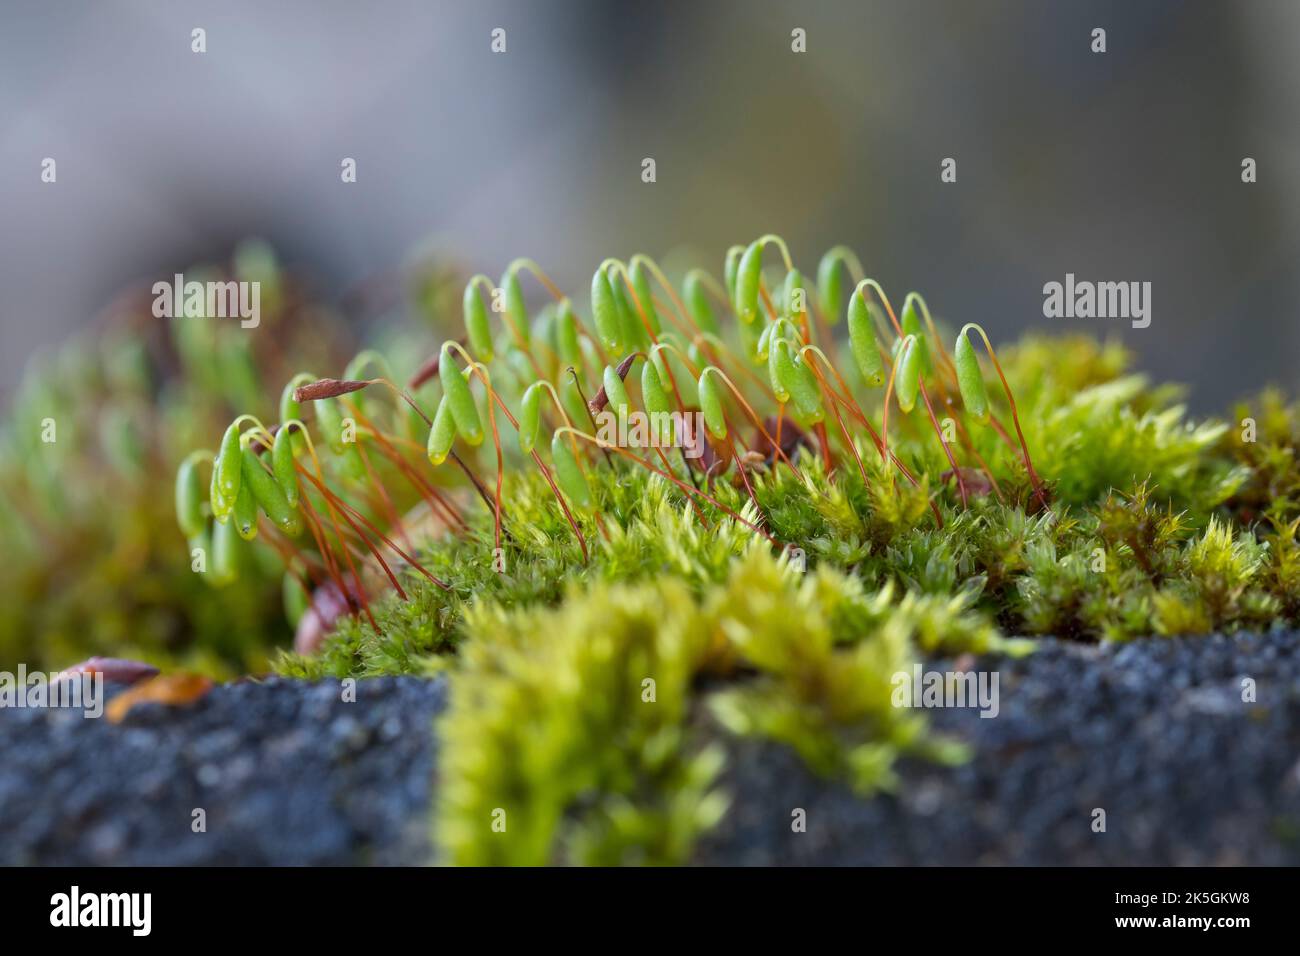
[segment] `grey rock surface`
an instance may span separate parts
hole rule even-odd
[[[445,683],[404,677],[357,681],[354,702],[345,701],[340,682],[305,683],[277,679],[221,685],[189,708],[138,704],[119,726],[69,710],[0,709],[0,864],[120,865],[257,864],[419,864],[429,860],[429,812],[435,768],[432,720],[445,701]],[[206,832],[194,832],[195,809],[204,810]]]
[[[749,740],[733,748],[725,782],[734,795],[733,809],[699,849],[699,862],[721,864],[1300,865],[1300,663],[1293,634],[1153,640],[1099,647],[1044,640],[1038,652],[1018,661],[981,659],[975,667],[999,672],[999,715],[982,719],[975,709],[931,710],[933,728],[974,745],[973,760],[953,769],[914,761],[904,762],[896,791],[861,801],[845,788],[813,777],[788,750]],[[792,833],[792,809],[806,812],[806,833]],[[1244,678],[1255,681],[1255,703],[1242,701]],[[1105,810],[1105,833],[1093,830],[1094,810]]]
[[[697,863],[715,864],[1300,864],[1300,661],[1295,634],[1174,640],[1154,639],[1121,646],[1089,647],[1047,640],[1036,654],[1017,660],[983,658],[973,666],[999,674],[999,716],[983,720],[974,709],[933,709],[933,727],[972,746],[973,760],[955,769],[906,760],[896,792],[865,799],[809,773],[791,751],[765,742],[725,738],[730,757],[723,783],[732,795],[732,809],[697,849]],[[189,708],[138,705],[119,726],[65,711],[0,709],[0,864],[416,864],[430,861],[429,812],[436,784],[435,717],[447,700],[442,680],[388,678],[358,681],[356,703],[345,702],[338,682],[249,681],[220,686]],[[791,832],[793,809],[806,810],[807,832]],[[1243,678],[1255,681],[1256,702],[1242,701]],[[1091,829],[1096,807],[1106,810],[1106,832]],[[194,809],[206,813],[206,832],[193,832]],[[940,660],[926,669],[951,669]]]

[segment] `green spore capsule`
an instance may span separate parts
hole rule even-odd
[[[855,292],[849,304],[847,319],[851,350],[858,369],[865,383],[871,386],[878,386],[884,383],[884,371],[875,330],[867,304],[859,293]]]
[[[542,394],[544,386],[539,382],[533,382],[525,391],[522,397],[519,418],[519,443],[521,451],[525,454],[531,454],[540,435],[540,410]]]
[[[645,347],[650,341],[644,324],[628,290],[626,282],[620,277],[613,277],[611,281],[617,305],[621,331],[621,338],[627,350]]]
[[[843,307],[843,271],[840,267],[841,257],[838,249],[832,249],[823,256],[818,267],[817,283],[822,312],[827,322],[833,323],[837,320]]]
[[[594,325],[604,347],[614,353],[620,352],[623,338],[618,304],[606,270],[603,266],[593,274],[591,295]]]
[[[201,506],[203,491],[197,463],[192,457],[187,457],[180,465],[177,471],[175,486],[175,502],[178,524],[183,534],[188,538],[195,537],[202,533],[206,526]]]
[[[807,294],[802,275],[799,270],[795,269],[788,272],[783,286],[782,299],[786,313],[791,319],[807,312]]]
[[[232,423],[225,432],[220,447],[217,466],[217,483],[223,497],[231,501],[236,500],[240,487],[241,471],[240,432],[238,423]]]
[[[286,384],[281,394],[279,404],[279,422],[284,423],[296,419],[300,420],[302,416],[300,403],[295,400],[293,396],[297,386],[297,376]]]
[[[649,271],[643,261],[637,260],[632,265],[630,273],[634,291],[652,331],[658,336],[662,326],[653,303],[652,291],[649,276]]]
[[[641,380],[642,396],[650,421],[651,428],[661,443],[671,441],[673,428],[670,399],[653,362],[643,362]]]
[[[504,293],[504,307],[506,315],[518,332],[522,345],[527,346],[530,341],[530,328],[526,304],[521,285],[517,273],[513,271],[507,271],[502,277],[500,285]]]
[[[347,450],[347,444],[343,439],[344,425],[344,416],[341,406],[335,398],[315,400],[314,407],[316,422],[327,445],[334,454],[342,456]]]
[[[274,476],[290,508],[296,508],[299,500],[299,487],[295,464],[293,435],[291,429],[282,425],[275,437],[272,450],[272,461]]]
[[[245,482],[241,482],[241,487],[236,497],[232,515],[232,523],[241,538],[250,541],[256,538],[258,533],[257,524],[257,503],[251,490]],[[242,462],[242,452],[240,457]]]
[[[587,507],[590,503],[590,489],[585,476],[582,472],[569,446],[567,438],[564,434],[557,433],[553,437],[551,446],[552,456],[557,483],[573,503],[581,507]]]
[[[283,424],[295,420],[302,421],[302,411],[300,403],[294,399],[294,392],[298,386],[310,382],[315,381],[317,377],[309,373],[301,372],[295,375],[285,386],[281,393],[279,405],[279,422]],[[296,453],[304,450],[306,446],[303,434],[295,433],[293,437],[293,443]]]
[[[580,346],[577,318],[570,301],[566,298],[560,303],[556,321],[556,343],[557,351],[562,363],[581,369],[583,360],[582,350]]]
[[[481,361],[490,362],[493,357],[493,348],[488,311],[474,280],[466,286],[463,297],[463,318],[470,346]]]
[[[734,302],[736,294],[740,260],[745,251],[745,247],[737,245],[729,248],[726,255],[724,266],[724,285],[729,300]]]
[[[989,400],[985,381],[976,354],[967,334],[967,328],[962,329],[957,338],[954,351],[959,390],[967,410],[981,423],[989,418]]]
[[[683,298],[692,320],[704,332],[717,334],[719,328],[713,306],[700,273],[694,270],[686,275],[683,285]]]
[[[214,517],[219,523],[227,522],[234,505],[234,499],[226,497],[222,492],[219,484],[220,468],[220,457],[213,462],[212,476],[210,480],[209,495],[210,506]]]
[[[765,325],[758,338],[755,350],[756,360],[759,364],[769,361],[771,349],[771,341],[775,323]]]
[[[244,448],[242,485],[248,489],[257,507],[284,533],[290,536],[297,536],[302,530],[301,518],[296,507],[290,505],[279,481],[264,469],[257,455],[249,448]]]
[[[627,414],[632,405],[624,384],[616,369],[611,366],[606,366],[603,373],[603,382],[608,407],[621,417]]]
[[[799,413],[808,423],[816,424],[824,419],[824,407],[819,382],[804,355],[794,357],[787,373],[785,387],[790,394]]]
[[[932,365],[921,317],[914,297],[906,303],[901,320],[901,327],[904,335],[911,335],[915,336],[917,343],[919,367],[921,373],[928,378],[932,373]]]
[[[234,520],[215,524],[212,532],[211,547],[211,560],[207,576],[208,583],[215,587],[223,587],[233,582],[238,577],[239,563],[239,554],[241,545]]]
[[[762,256],[764,245],[761,240],[756,240],[744,252],[737,267],[736,286],[734,297],[734,309],[739,319],[746,324],[754,323],[758,315],[758,304],[761,276]]]
[[[777,401],[783,404],[789,401],[791,397],[787,383],[793,380],[796,374],[794,367],[793,355],[789,342],[784,339],[780,339],[769,347],[768,362],[769,381]]]
[[[707,428],[714,437],[720,440],[727,438],[727,427],[719,387],[714,378],[718,371],[710,365],[702,371],[698,380],[698,397]]]
[[[919,388],[921,372],[921,352],[915,335],[907,335],[900,343],[898,352],[895,388],[899,407],[903,413],[910,413],[915,404]]]
[[[431,463],[435,466],[441,465],[448,456],[456,435],[456,428],[446,396],[439,402],[428,437],[427,446],[427,455]]]
[[[471,446],[476,446],[482,443],[484,435],[477,407],[468,383],[454,361],[451,343],[445,343],[442,348],[439,365],[439,376],[458,435]]]
[[[671,411],[670,399],[656,366],[656,362],[644,362],[642,367],[641,382],[643,400],[645,404],[647,412],[651,414],[667,413]]]

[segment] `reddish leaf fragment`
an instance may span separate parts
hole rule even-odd
[[[325,639],[334,629],[339,620],[356,612],[359,606],[354,583],[350,579],[347,583],[349,593],[345,594],[336,582],[330,580],[316,588],[312,595],[311,604],[300,619],[295,634],[294,649],[297,654],[310,655],[317,651]]]
[[[987,496],[993,491],[992,486],[986,475],[978,469],[966,467],[960,467],[960,473],[968,494],[977,497]],[[941,474],[941,479],[945,484],[954,479],[954,469],[948,469]]]
[[[95,656],[64,669],[57,674],[55,681],[69,679],[85,674],[102,674],[105,680],[129,684],[134,684],[141,680],[156,676],[159,672],[157,668],[149,664],[133,660]]]
[[[299,403],[333,398],[363,389],[371,383],[364,381],[329,379],[323,379],[300,386],[294,390],[293,397]]]
[[[788,418],[779,422],[775,417],[768,416],[764,421],[765,434],[761,431],[755,438],[754,447],[763,454],[765,463],[771,465],[778,459],[773,442],[769,440],[768,435],[775,437],[781,451],[787,459],[793,461],[798,450],[802,448],[815,449],[814,441],[807,432]]]

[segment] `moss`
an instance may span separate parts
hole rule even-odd
[[[275,668],[300,677],[446,673],[451,688],[436,831],[444,859],[455,863],[677,862],[720,811],[718,735],[751,735],[792,747],[810,767],[866,793],[894,784],[893,765],[903,753],[950,761],[961,752],[931,735],[916,712],[891,706],[890,678],[919,658],[1028,651],[1036,635],[1097,642],[1300,624],[1300,478],[1296,477],[1297,410],[1269,391],[1225,421],[1189,417],[1179,387],[1149,383],[1117,342],[1031,336],[998,356],[982,333],[983,361],[974,354],[975,326],[963,326],[963,350],[951,358],[922,298],[908,296],[899,325],[880,288],[861,279],[848,314],[852,343],[837,342],[821,304],[847,301],[830,283],[810,310],[792,308],[760,261],[766,243],[789,261],[784,244],[769,236],[732,257],[745,274],[697,284],[736,312],[703,331],[650,260],[637,256],[637,289],[622,263],[605,260],[593,288],[614,292],[595,335],[566,299],[529,317],[517,273],[530,272],[558,297],[562,295],[528,259],[512,263],[501,283],[511,289],[510,321],[471,313],[468,348],[449,338],[401,397],[365,381],[321,383],[366,410],[354,447],[343,449],[313,413],[304,426],[323,456],[311,476],[409,547],[397,569],[405,596],[364,581],[358,607],[310,658],[282,652]],[[586,431],[611,391],[634,406],[693,413],[703,397],[707,429],[694,436],[702,460],[603,443]],[[344,590],[341,558],[360,557],[379,586],[377,536],[326,531],[298,555],[315,579]],[[445,494],[451,516],[432,533],[418,521],[393,521],[416,487],[425,500]],[[819,281],[857,270],[842,249],[818,270]],[[322,487],[302,487],[304,506],[321,515],[335,506]],[[639,387],[635,363],[655,362],[654,388]],[[448,396],[421,394],[435,378],[452,386]],[[354,468],[360,452],[380,463],[373,474]],[[528,421],[523,447],[517,447],[513,413]],[[427,408],[429,421],[414,419],[402,399]]]
[[[686,861],[694,839],[723,813],[728,799],[717,787],[721,750],[701,731],[703,710],[732,732],[788,743],[818,772],[844,779],[862,793],[893,784],[892,764],[903,752],[956,760],[961,750],[928,735],[918,712],[891,706],[891,678],[909,669],[919,649],[1001,646],[991,628],[961,600],[907,595],[899,601],[892,587],[868,594],[857,580],[828,568],[804,575],[763,547],[751,545],[731,565],[725,581],[695,592],[673,576],[635,585],[574,586],[557,608],[508,609],[495,602],[476,602],[465,614],[466,642],[451,670],[451,707],[437,728],[443,749],[435,841],[446,861],[459,864],[678,863]]]

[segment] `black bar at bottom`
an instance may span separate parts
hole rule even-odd
[[[34,869],[0,869],[0,914],[6,938],[17,941],[31,934],[132,939],[136,936],[202,944],[290,939],[297,943],[375,942],[375,934],[435,932],[449,943],[463,932],[498,936],[515,932],[534,942],[576,940],[599,925],[638,927],[657,936],[672,929],[679,939],[732,933],[732,940],[778,931],[847,931],[863,943],[886,931],[935,931],[937,945],[961,925],[995,933],[998,940],[1040,940],[1045,929],[1064,939],[1110,936],[1201,936],[1223,942],[1255,929],[1284,930],[1290,923],[1295,871],[1283,869],[725,869],[566,870],[336,869]]]

